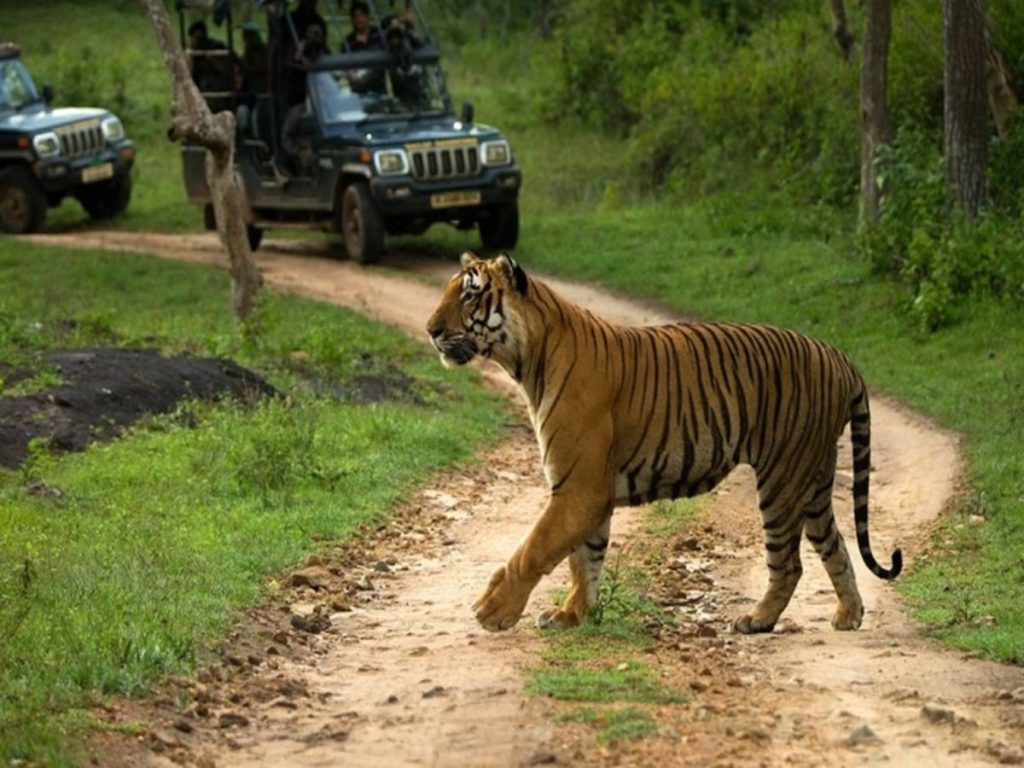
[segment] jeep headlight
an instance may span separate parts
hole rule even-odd
[[[391,149],[376,152],[374,156],[374,164],[378,173],[383,176],[389,176],[407,174],[409,171],[409,163],[407,153],[402,149]]]
[[[123,125],[118,117],[114,116],[110,116],[101,121],[101,127],[104,138],[108,142],[115,142],[124,139],[125,133]]]
[[[500,166],[509,164],[511,161],[511,151],[508,142],[505,140],[482,142],[481,147],[482,162],[484,166]]]
[[[60,141],[56,133],[52,132],[46,132],[34,136],[32,140],[35,151],[40,158],[47,158],[54,157],[60,154],[61,148]]]

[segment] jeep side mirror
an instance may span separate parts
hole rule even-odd
[[[42,89],[42,95],[44,99],[48,104],[52,103],[55,94],[54,89],[51,83],[48,80],[44,85]]]
[[[464,127],[467,128],[471,126],[474,119],[474,108],[472,102],[466,101],[462,103],[461,120]]]

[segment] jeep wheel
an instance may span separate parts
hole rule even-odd
[[[384,245],[384,226],[382,218],[370,194],[368,186],[364,181],[355,181],[345,188],[341,202],[341,227],[347,253],[352,260],[364,264],[376,262],[379,258]]]
[[[517,203],[513,202],[492,208],[487,216],[479,221],[478,225],[482,244],[485,249],[494,250],[512,249],[517,245],[519,230],[519,217]]]
[[[258,249],[262,241],[264,230],[251,224],[246,226],[246,232],[250,250],[254,252]],[[217,231],[216,219],[212,203],[208,203],[203,207],[204,226],[207,231]]]
[[[251,251],[255,252],[259,247],[262,241],[264,230],[261,228],[255,227],[251,225],[247,225],[247,236]]]
[[[78,192],[76,196],[84,209],[92,219],[101,220],[113,218],[123,212],[130,202],[132,187],[130,175],[126,173],[108,181],[100,182],[89,186]]]
[[[36,232],[41,229],[45,220],[47,205],[46,198],[31,172],[24,166],[12,166],[0,171],[0,231],[11,234],[20,234]]]

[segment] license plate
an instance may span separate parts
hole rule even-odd
[[[113,164],[109,162],[85,168],[82,172],[82,182],[88,184],[112,178],[114,174]]]
[[[478,191],[455,191],[451,192],[438,193],[431,196],[431,208],[443,208],[474,205],[479,205],[481,201],[481,193]]]

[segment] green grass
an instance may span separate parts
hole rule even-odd
[[[562,701],[591,702],[621,702],[678,703],[688,700],[682,694],[671,692],[664,687],[652,668],[637,662],[623,662],[614,667],[599,667],[573,666],[566,668],[553,668],[541,670],[532,675],[528,688],[530,694],[546,696]]]
[[[76,762],[75,743],[93,722],[86,709],[100,696],[143,692],[156,675],[190,669],[205,645],[215,642],[241,609],[264,598],[270,573],[298,562],[322,542],[350,535],[359,525],[384,519],[392,505],[437,468],[471,460],[475,445],[497,434],[505,412],[463,372],[445,372],[421,345],[348,312],[268,291],[260,297],[264,334],[257,339],[243,337],[230,317],[226,275],[215,269],[171,263],[144,256],[46,249],[5,238],[0,239],[0,359],[32,365],[41,349],[98,344],[145,344],[169,351],[232,356],[269,378],[284,394],[256,406],[183,404],[177,413],[151,420],[118,442],[93,446],[84,453],[54,457],[41,446],[20,470],[0,472],[0,758],[58,765]],[[417,400],[361,405],[344,397],[346,381],[357,375],[396,375],[407,376]],[[323,382],[335,382],[331,395],[317,395]]]
[[[682,532],[693,521],[705,500],[700,497],[695,498],[684,498],[673,500],[659,500],[652,504],[644,521],[644,530],[647,535],[657,540],[666,540]]]
[[[575,722],[589,725],[597,730],[596,740],[599,744],[612,746],[620,742],[644,738],[657,732],[657,726],[651,714],[645,710],[634,706],[617,709],[612,708],[600,710],[590,707],[583,707],[566,713],[558,718],[560,722]]]
[[[599,705],[563,710],[559,716],[560,721],[581,723],[592,727],[598,744],[609,745],[654,734],[657,730],[655,718],[650,710],[660,705],[674,705],[690,701],[688,696],[663,684],[656,669],[638,658],[653,645],[652,628],[672,623],[672,618],[644,593],[649,579],[645,570],[621,563],[622,554],[606,564],[597,605],[586,622],[570,630],[546,633],[546,644],[540,655],[541,663],[527,671],[527,690],[531,695],[548,697],[557,701]],[[678,513],[673,511],[665,514],[678,518]],[[621,708],[622,703],[635,705]]]

